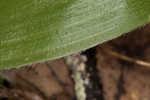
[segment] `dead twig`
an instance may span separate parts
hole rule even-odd
[[[118,58],[129,62],[134,63],[138,65],[144,66],[150,68],[150,62],[148,62],[141,60],[129,57],[122,54],[116,52],[108,48],[103,48],[103,51],[109,54]]]

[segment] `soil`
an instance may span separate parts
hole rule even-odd
[[[84,55],[87,57],[86,66],[86,72],[89,76],[89,84],[85,86],[85,92],[87,96],[86,100],[150,100],[150,68],[149,64],[150,60],[150,24],[143,27],[139,28],[120,37],[87,50],[80,55]],[[64,57],[56,60],[25,66],[22,68],[18,69],[4,70],[0,71],[0,75],[4,78],[4,81],[0,83],[0,100],[76,100],[75,89],[74,90],[75,83],[71,76],[72,74],[70,69],[66,63]],[[138,64],[138,61],[143,62]]]

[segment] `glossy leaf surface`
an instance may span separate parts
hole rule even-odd
[[[128,32],[149,22],[150,22],[150,0],[0,0],[0,69],[12,68],[17,67],[21,65],[29,64],[52,59],[67,55],[68,54],[89,48],[103,42],[114,38],[124,33]]]

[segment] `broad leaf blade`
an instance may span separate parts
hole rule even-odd
[[[150,20],[149,15],[150,17],[150,0],[0,0],[0,69],[12,68],[18,66],[47,60],[52,59],[66,55],[75,52],[88,48],[103,42],[114,38],[124,33],[132,30],[149,22]]]

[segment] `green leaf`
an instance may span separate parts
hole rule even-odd
[[[0,69],[4,69],[17,67],[21,65],[29,64],[57,58],[82,50],[92,47],[98,44],[103,42],[114,38],[143,25],[150,22],[150,0],[0,0]]]
[[[5,80],[4,78],[0,76],[0,84],[4,84]]]

